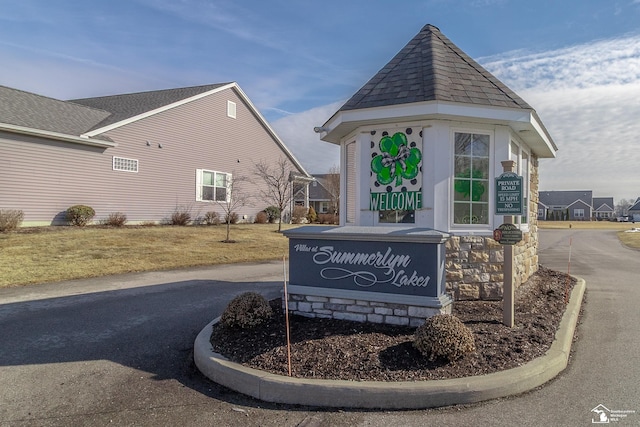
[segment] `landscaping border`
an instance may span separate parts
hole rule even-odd
[[[211,380],[240,393],[268,402],[325,407],[384,409],[419,409],[472,403],[519,394],[533,389],[549,381],[566,368],[586,285],[583,279],[576,277],[577,281],[572,291],[571,296],[550,349],[542,356],[519,367],[486,375],[443,380],[408,382],[391,382],[328,380],[287,377],[246,367],[230,361],[214,351],[210,341],[212,325],[218,322],[218,318],[209,323],[198,335],[194,343],[194,361],[199,370]]]

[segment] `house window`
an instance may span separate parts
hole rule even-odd
[[[232,101],[227,101],[227,116],[231,118],[236,118],[236,103]]]
[[[453,205],[454,224],[489,224],[489,161],[490,135],[456,132],[454,136],[454,156]]]
[[[131,159],[113,156],[112,167],[114,171],[120,171],[131,172],[138,173],[138,159]]]
[[[574,209],[574,218],[584,218],[585,214],[584,209]]]
[[[231,175],[227,173],[198,169],[197,172],[197,190],[196,201],[209,201],[224,202],[228,201],[230,196],[229,191],[229,183],[231,179]]]

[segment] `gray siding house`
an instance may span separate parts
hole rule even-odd
[[[215,201],[224,201],[228,196],[228,183],[236,176],[252,177],[255,163],[275,164],[284,158],[293,176],[299,176],[304,181],[311,178],[236,83],[220,84],[63,101],[0,86],[0,209],[21,209],[24,213],[24,225],[46,225],[63,223],[65,209],[77,203],[95,208],[97,221],[115,212],[123,212],[131,223],[164,221],[177,209],[189,209],[195,218],[209,211],[224,212]],[[249,203],[236,212],[244,221],[251,221],[255,214],[268,205],[256,195],[263,184],[258,180],[240,191],[252,195]]]
[[[317,213],[334,213],[339,211],[339,174],[317,174],[313,175],[314,181],[308,185],[308,195],[304,188],[300,188],[295,195],[295,204],[304,206],[305,197],[308,197],[309,206],[314,208]],[[333,192],[338,193],[333,195]]]
[[[615,207],[613,197],[593,197],[593,215],[594,219],[601,220],[611,220],[614,216]]]
[[[640,222],[640,198],[638,198],[634,204],[629,208],[628,214],[630,218],[633,222]]]
[[[538,212],[538,219],[543,220],[571,220],[578,221],[591,219],[593,207],[593,198],[591,189],[583,191],[543,191],[539,192]]]

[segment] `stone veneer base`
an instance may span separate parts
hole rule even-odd
[[[291,313],[312,318],[324,318],[386,324],[417,327],[424,323],[427,318],[440,314],[450,314],[452,309],[452,300],[448,295],[444,295],[439,298],[429,297],[419,297],[408,295],[394,295],[372,292],[357,292],[334,289],[320,288],[294,285],[288,287],[288,308]],[[283,295],[283,306],[285,300]]]

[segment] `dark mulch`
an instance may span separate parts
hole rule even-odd
[[[454,378],[486,374],[519,366],[544,354],[550,347],[565,309],[565,292],[573,287],[575,280],[564,274],[541,267],[537,273],[516,290],[515,327],[510,329],[502,324],[502,301],[459,301],[454,303],[453,312],[473,331],[477,351],[453,363],[430,362],[412,346],[414,328],[327,319],[316,319],[290,315],[292,376],[301,378],[384,381],[409,381]],[[232,360],[246,366],[282,375],[288,375],[285,318],[279,299],[271,302],[275,315],[269,322],[252,330],[230,330],[218,324],[214,325],[211,340],[214,350]]]

